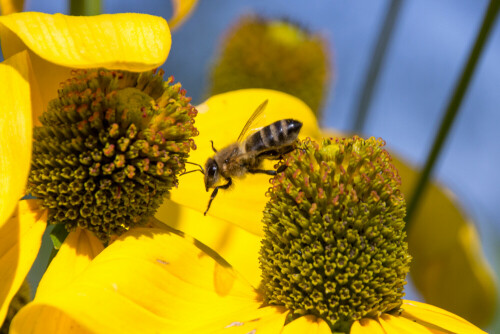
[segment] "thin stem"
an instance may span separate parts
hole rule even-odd
[[[101,14],[102,10],[101,4],[101,0],[70,0],[70,15],[81,16],[88,16],[97,15]]]
[[[382,63],[383,63],[387,47],[391,38],[397,18],[399,14],[402,2],[401,0],[392,0],[390,4],[374,51],[372,56],[372,60],[366,76],[366,80],[359,97],[353,129],[353,133],[360,133],[363,131],[369,107],[370,107],[373,94],[375,88]]]
[[[430,152],[426,161],[424,169],[421,173],[410,200],[406,218],[407,223],[406,230],[410,228],[412,216],[417,208],[439,155],[452,125],[455,119],[472,77],[481,54],[492,29],[499,12],[500,6],[500,0],[491,0],[484,16],[482,24],[471,51],[466,64],[459,79],[456,84],[454,91],[450,99],[444,116]]]

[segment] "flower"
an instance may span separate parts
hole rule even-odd
[[[354,139],[350,140],[326,140],[321,147],[307,140],[284,161],[288,168],[272,180],[271,199],[264,214],[265,237],[260,253],[263,282],[251,284],[217,253],[197,240],[169,227],[134,229],[120,237],[70,279],[61,281],[54,274],[59,266],[68,262],[66,258],[75,258],[75,252],[90,253],[90,249],[82,250],[76,233],[67,238],[42,280],[35,300],[21,311],[14,320],[11,330],[16,333],[38,330],[67,332],[69,328],[78,332],[261,332],[305,332],[311,330],[328,333],[334,328],[357,333],[378,331],[399,333],[403,330],[469,333],[483,333],[470,323],[446,311],[422,303],[400,300],[409,261],[403,230],[404,201],[399,190],[399,179],[386,151],[381,149],[382,141]],[[202,116],[216,106],[232,107],[235,101],[259,101],[263,94],[269,97],[269,107],[279,100],[286,111],[299,112],[293,97],[271,91],[254,90],[231,93],[213,100],[199,108]],[[191,209],[191,212],[170,212],[171,219],[180,214],[180,220],[198,224],[203,215]],[[221,246],[227,254],[228,249],[251,253],[257,258],[254,249],[246,248],[249,244]],[[259,270],[257,261],[247,261],[245,265],[255,267],[246,271],[252,275]],[[313,285],[315,290],[299,298],[294,298],[301,290],[308,291]],[[219,223],[216,228],[225,229],[224,223],[211,217],[209,222]],[[306,131],[315,129],[304,123]],[[323,301],[330,303],[325,309]]]
[[[412,280],[418,290],[426,301],[457,313],[477,324],[485,325],[492,321],[497,308],[498,285],[496,277],[482,250],[477,227],[456,195],[444,186],[436,182],[430,182],[420,205],[408,226],[409,248],[413,257],[412,266]],[[302,99],[320,116],[321,111],[316,108],[326,100],[324,85],[327,76],[325,69],[331,67],[329,58],[325,56],[324,46],[316,34],[306,31],[293,23],[252,17],[242,17],[235,26],[230,28],[221,44],[219,55],[213,63],[209,85],[213,93],[250,87],[271,88],[286,92]],[[403,181],[402,190],[408,200],[411,199],[419,173],[418,169],[393,154],[394,162],[397,166]],[[342,136],[338,130],[322,129],[323,137]],[[260,205],[254,205],[257,211],[262,212],[266,199],[262,196]],[[199,124],[202,132],[205,130],[203,124]],[[336,113],[334,109],[328,113]],[[461,295],[454,292],[462,291]],[[207,150],[206,155],[212,154]],[[197,237],[204,237],[196,233]]]
[[[427,302],[450,310],[478,324],[484,325],[489,322],[496,308],[497,285],[495,277],[480,247],[480,241],[474,226],[442,185],[430,184],[425,200],[415,215],[415,223],[408,233],[410,252],[413,257],[411,275],[416,286],[422,291]],[[173,227],[192,235],[218,252],[227,259],[254,284],[259,284],[260,272],[251,272],[246,264],[256,258],[247,252],[243,254],[230,245],[244,244],[255,253],[258,249],[258,237],[262,237],[262,215],[267,199],[264,195],[269,185],[269,178],[261,175],[253,175],[242,180],[236,180],[230,191],[220,191],[205,217],[192,218],[198,214],[192,211],[204,212],[211,194],[206,192],[200,172],[183,176],[178,188],[172,191],[170,198],[172,202],[167,201],[160,207],[156,217]],[[268,90],[242,90],[214,96],[197,108],[204,111],[197,118],[197,127],[201,134],[196,141],[198,147],[189,160],[203,165],[208,157],[214,154],[209,144],[212,139],[216,147],[222,147],[234,141],[243,125],[257,105],[274,91]],[[306,106],[296,98],[287,102],[278,102],[286,110],[277,118],[287,118],[286,109],[301,110],[301,114],[293,117],[304,120],[309,125],[301,130],[301,138],[310,137],[319,141],[321,137],[342,136],[338,131],[319,129]],[[394,163],[397,167],[403,180],[402,192],[409,197],[418,172],[392,153]],[[225,120],[238,125],[222,130]],[[234,224],[255,236],[249,236],[230,225]],[[260,96],[248,102],[254,92],[263,92]],[[270,124],[271,120],[263,121],[261,125]],[[434,233],[434,229],[439,227],[441,233]],[[298,101],[296,106],[292,106],[293,101]],[[172,211],[177,213],[172,219]],[[456,295],[455,291],[464,291]],[[435,223],[438,216],[439,224]]]
[[[149,71],[161,65],[166,59],[170,49],[171,40],[168,26],[162,18],[140,14],[122,14],[88,17],[75,17],[37,13],[21,13],[0,17],[0,34],[5,61],[0,66],[0,78],[7,83],[2,91],[1,114],[0,171],[2,186],[0,190],[0,230],[2,286],[0,290],[0,323],[4,319],[9,303],[21,284],[36,256],[47,221],[58,222],[57,211],[45,209],[61,207],[63,202],[77,201],[76,197],[63,196],[69,189],[81,189],[81,185],[62,182],[58,185],[50,182],[79,172],[67,150],[68,145],[77,148],[94,146],[88,139],[84,143],[78,133],[89,131],[86,116],[90,122],[100,122],[96,107],[108,106],[108,120],[115,116],[113,109],[116,103],[116,117],[123,115],[127,123],[131,147],[136,130],[143,153],[151,146],[150,158],[141,160],[151,162],[151,171],[161,176],[179,171],[192,143],[172,149],[178,150],[176,167],[170,167],[169,162],[160,164],[165,147],[164,138],[155,134],[163,133],[167,139],[176,134],[174,127],[167,129],[166,121],[158,117],[167,108],[181,116],[186,132],[193,136],[192,120],[193,112],[179,85],[165,86],[156,75]],[[76,231],[77,241],[90,247],[94,257],[103,247],[102,242],[86,231]],[[104,145],[103,154],[112,154],[114,147],[109,139],[122,131],[110,129],[110,133],[100,132],[98,141]],[[143,180],[146,186],[155,185],[153,193],[165,194],[176,182],[173,175],[165,189],[159,184]],[[137,170],[130,168],[127,178],[144,176],[147,166],[141,165]],[[24,195],[27,182],[29,189],[43,200],[18,200]],[[121,226],[127,230],[129,222],[138,222],[128,208],[129,214]],[[109,234],[120,231],[108,229],[108,233],[94,229],[98,237],[105,241]],[[33,124],[35,128],[34,161],[30,172]],[[78,267],[78,261],[59,267],[71,277],[69,268]],[[131,125],[138,114],[144,119],[135,131]],[[144,87],[143,93],[134,93],[133,85]],[[84,222],[76,222],[70,229],[85,226]],[[160,204],[151,198],[151,207],[156,207]],[[171,107],[169,97],[175,97],[175,105]],[[148,128],[144,120],[151,120],[154,124]],[[151,211],[147,207],[145,212],[137,212],[136,217]],[[147,94],[155,98],[155,104],[147,104],[154,98],[147,98]],[[71,208],[65,213],[71,221]],[[61,168],[65,163],[76,167]],[[141,101],[147,103],[144,109],[139,105]],[[49,129],[38,127],[42,124],[49,125]],[[110,199],[106,193],[98,198]],[[121,162],[117,153],[116,167]],[[84,156],[79,156],[80,161],[87,161]],[[108,164],[106,168],[112,171],[112,164]],[[104,218],[94,213],[91,217]],[[180,118],[171,118],[174,124]],[[85,263],[91,259],[79,259]],[[124,160],[134,158],[127,155]],[[131,189],[122,188],[124,193]],[[74,120],[76,125],[68,125]],[[124,198],[117,193],[116,198]]]
[[[329,82],[334,75],[330,69],[328,47],[326,41],[318,34],[313,34],[303,27],[288,20],[273,20],[254,15],[246,15],[239,19],[237,23],[229,29],[220,48],[219,55],[213,63],[208,86],[210,96],[224,92],[245,88],[262,88],[278,90],[297,97],[306,103],[320,120],[325,97],[329,89]]]

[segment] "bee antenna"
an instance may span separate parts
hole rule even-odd
[[[185,163],[188,164],[194,165],[200,168],[198,169],[197,169],[185,172],[180,174],[180,176],[194,172],[200,171],[204,176],[205,174],[205,172],[203,168],[200,164],[195,163],[186,161]]]

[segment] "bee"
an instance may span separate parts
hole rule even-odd
[[[204,179],[205,187],[207,192],[212,188],[214,188],[204,215],[207,213],[220,188],[221,189],[228,189],[233,183],[232,178],[242,178],[248,173],[255,174],[260,173],[270,175],[275,175],[283,171],[287,167],[284,165],[277,170],[267,170],[261,169],[261,165],[264,159],[273,160],[277,160],[281,159],[283,155],[292,151],[295,149],[295,143],[302,126],[302,122],[291,119],[282,119],[263,127],[258,131],[248,135],[254,121],[259,118],[267,105],[268,99],[261,103],[246,123],[239,136],[236,142],[229,145],[220,150],[215,149],[213,141],[211,141],[212,149],[216,155],[207,159],[204,169],[199,166],[204,175]],[[222,178],[227,182],[221,185],[215,186]]]

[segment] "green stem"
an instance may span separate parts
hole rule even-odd
[[[472,77],[479,59],[499,12],[500,6],[500,0],[491,0],[483,19],[481,27],[468,58],[467,62],[457,83],[452,96],[449,101],[447,109],[435,139],[431,150],[427,158],[424,169],[421,173],[409,202],[406,219],[407,223],[406,228],[409,231],[413,215],[419,204],[436,162],[451,127],[455,119]]]
[[[363,131],[369,107],[370,107],[374,89],[377,81],[381,66],[383,62],[387,47],[391,38],[398,15],[399,14],[402,2],[401,0],[392,0],[389,6],[375,49],[371,58],[372,60],[366,76],[366,80],[358,100],[359,101],[356,109],[356,113],[353,130],[354,133],[360,133]]]
[[[70,0],[70,15],[81,16],[88,16],[97,15],[101,14],[102,10],[101,4],[101,0]]]

